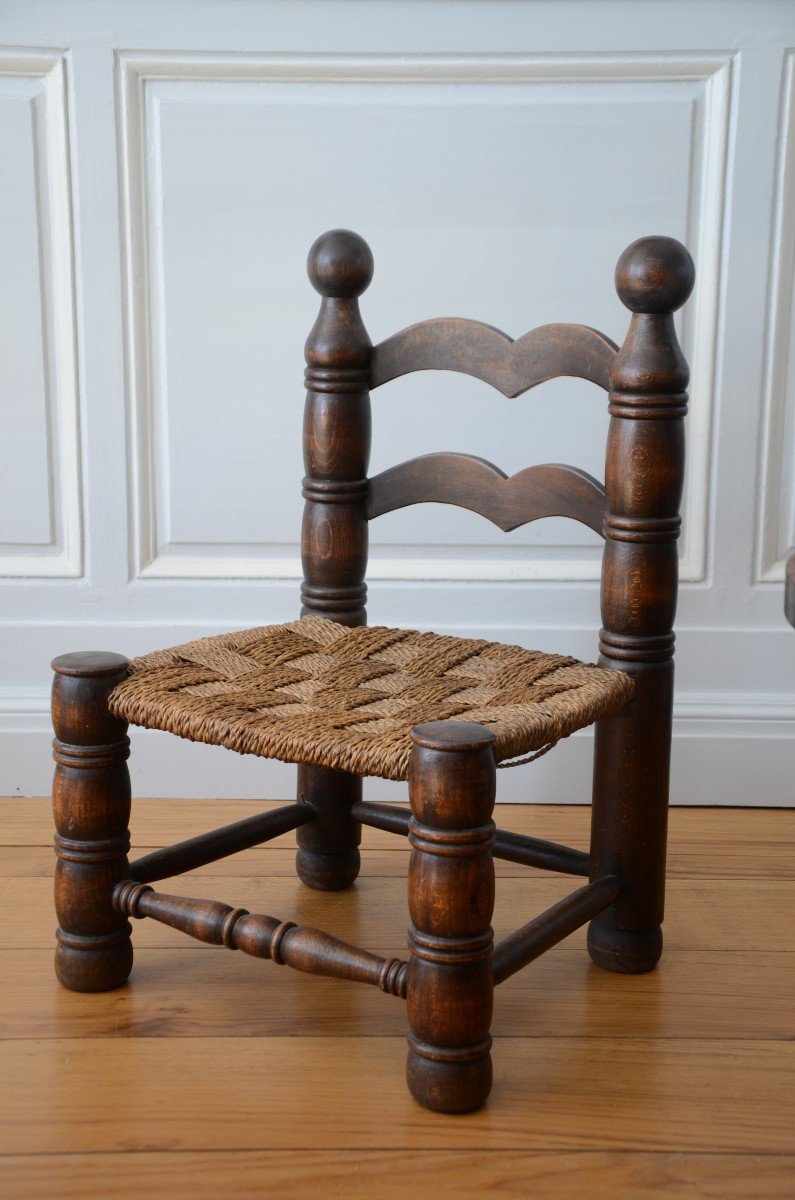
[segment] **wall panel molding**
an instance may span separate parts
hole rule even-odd
[[[784,52],[782,71],[775,182],[768,269],[769,289],[766,317],[766,334],[758,485],[755,560],[755,582],[781,582],[784,578],[786,552],[795,539],[795,391],[790,391],[790,374],[793,369],[793,343],[795,333],[795,47]],[[781,527],[787,515],[783,509],[785,497],[789,497],[789,528]]]
[[[75,260],[66,53],[57,50],[4,50],[0,50],[0,104],[4,98],[29,105],[38,249],[38,278],[35,283],[40,295],[42,341],[41,354],[45,413],[44,432],[49,480],[49,536],[33,542],[0,534],[0,578],[72,578],[82,576],[81,461],[79,427],[79,383],[74,265]],[[26,396],[13,396],[16,420],[24,411]],[[14,163],[3,162],[10,186]]]
[[[160,81],[176,81],[189,88],[209,83],[369,82],[379,84],[438,83],[465,86],[512,83],[516,85],[606,83],[669,85],[679,97],[683,86],[694,84],[688,210],[688,240],[698,259],[699,287],[682,325],[683,342],[694,367],[691,390],[696,400],[690,417],[685,536],[680,550],[683,581],[704,581],[708,572],[712,482],[710,475],[716,360],[720,336],[727,141],[732,109],[732,57],[730,53],[618,54],[305,55],[125,53],[117,55],[120,126],[120,168],[123,198],[123,249],[126,277],[127,383],[131,434],[129,476],[131,577],[145,579],[300,579],[299,547],[261,543],[253,547],[175,546],[162,538],[164,496],[168,496],[168,462],[158,455],[157,430],[165,397],[162,254],[153,242],[163,230],[159,216],[160,154],[156,98],[151,91]],[[374,545],[369,578],[413,582],[428,580],[518,581],[525,580],[598,580],[599,557],[579,552],[565,556],[524,549],[513,558],[489,556],[476,547],[406,548],[404,553]]]
[[[625,0],[466,0],[378,0],[361,20],[362,0],[259,0],[255,3],[171,0],[0,0],[0,399],[0,795],[45,795],[52,783],[49,660],[63,652],[107,648],[131,657],[212,634],[290,619],[298,610],[303,342],[318,309],[302,265],[311,240],[332,224],[357,227],[373,245],[377,273],[361,309],[374,341],[414,321],[450,314],[488,321],[514,337],[547,321],[582,321],[620,342],[630,319],[613,290],[613,265],[627,242],[651,232],[687,240],[697,259],[697,289],[675,320],[692,369],[677,632],[673,803],[793,806],[794,632],[783,618],[782,557],[795,537],[795,3],[791,0],[694,0],[629,5]],[[470,512],[428,505],[385,515],[371,525],[369,616],[373,622],[497,640],[592,661],[598,652],[600,542],[594,532],[558,518],[504,534]],[[469,377],[424,373],[373,392],[373,475],[411,456],[448,450],[482,455],[511,475],[534,462],[568,462],[601,477],[608,420],[605,393],[583,380],[554,380],[514,402]],[[135,729],[131,763],[135,795],[279,797],[295,793],[293,768]],[[500,773],[501,799],[584,803],[590,795],[592,736],[585,730],[531,767]],[[404,788],[371,780],[372,798],[405,800]]]

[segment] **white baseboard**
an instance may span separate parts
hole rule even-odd
[[[714,694],[683,693],[676,701],[671,801],[683,805],[764,806],[795,807],[795,785],[792,770],[795,746],[795,696],[778,693]],[[192,743],[157,732],[133,729],[132,779],[134,795],[194,798],[288,798],[294,790],[294,767]],[[26,796],[47,795],[51,781],[49,699],[44,692],[20,689],[0,695],[0,794]],[[592,731],[582,731],[532,766],[499,771],[498,799],[505,802],[583,803],[589,801],[592,753]],[[374,800],[405,799],[405,786],[373,778],[366,784],[368,797]]]

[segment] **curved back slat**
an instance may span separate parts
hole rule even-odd
[[[412,504],[430,502],[452,504],[480,514],[506,532],[544,517],[561,516],[580,521],[602,536],[605,507],[605,490],[597,480],[585,472],[567,465],[551,464],[532,466],[509,478],[492,464],[478,457],[452,453],[434,453],[406,461],[369,479],[367,515],[370,519]]]
[[[562,376],[585,378],[608,391],[610,370],[618,348],[608,337],[589,327],[573,324],[550,324],[531,330],[515,341],[495,327],[464,318],[443,318],[414,324],[373,348],[370,386],[375,388],[407,373],[424,370],[451,370],[471,375],[491,385],[510,399],[547,380]]]

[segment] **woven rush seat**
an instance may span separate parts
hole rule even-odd
[[[632,697],[634,686],[628,674],[561,656],[498,643],[385,627],[346,627],[324,618],[308,617],[296,621],[201,639],[132,660],[129,676],[110,693],[110,711],[134,724],[167,731],[188,739],[287,762],[305,763],[397,780],[406,780],[411,747],[410,728],[425,722],[452,719],[483,724],[494,730],[498,762],[549,748],[558,740],[619,708]]]

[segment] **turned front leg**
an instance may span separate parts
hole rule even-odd
[[[59,656],[52,664],[55,674],[52,696],[55,772],[53,787],[53,804],[56,832],[55,903],[59,923],[55,961],[56,973],[63,986],[76,991],[105,991],[124,984],[130,972],[133,958],[129,922],[112,908],[112,894],[116,884],[130,875],[127,854],[129,847],[130,784],[126,761],[130,750],[126,722],[110,715],[107,705],[108,692],[127,675],[128,660],[119,654],[84,652]]]
[[[465,1112],[482,1106],[491,1090],[492,1077],[490,1028],[493,1003],[491,919],[494,905],[493,824],[496,766],[491,730],[471,723],[434,722],[415,727],[408,779],[412,814],[408,835],[412,846],[408,884],[410,961],[407,1000],[410,1027],[407,1078],[412,1095],[426,1107],[445,1112]]]

